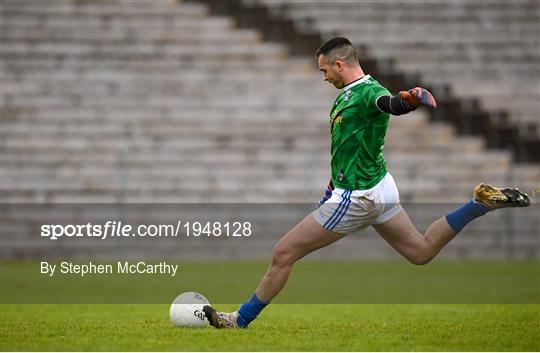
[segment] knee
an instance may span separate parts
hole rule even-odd
[[[274,248],[272,252],[272,266],[285,267],[294,265],[295,260],[291,251],[290,247],[279,244],[277,244]]]
[[[407,257],[407,258],[412,264],[417,265],[425,265],[429,263],[434,257],[434,255],[429,251],[425,249],[420,249],[414,253]]]

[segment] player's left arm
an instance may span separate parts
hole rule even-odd
[[[392,96],[386,95],[378,97],[375,103],[378,109],[384,112],[394,115],[402,115],[413,111],[421,105],[433,108],[436,108],[437,104],[434,97],[427,89],[420,87],[416,87],[407,91],[402,91],[397,95]]]

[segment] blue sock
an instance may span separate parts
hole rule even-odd
[[[248,301],[241,305],[238,311],[239,317],[238,315],[237,322],[239,327],[246,328],[252,320],[253,321],[266,306],[268,303],[262,302],[254,293]]]
[[[458,234],[468,223],[477,218],[486,214],[489,210],[489,208],[483,205],[470,200],[468,203],[446,215],[446,219],[451,228]]]

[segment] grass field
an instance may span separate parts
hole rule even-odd
[[[390,351],[398,350],[407,351],[536,351],[540,350],[539,337],[539,305],[534,304],[524,305],[460,305],[444,304],[438,305],[366,304],[336,305],[281,304],[270,306],[248,330],[224,331],[211,328],[189,329],[172,327],[168,319],[168,305],[147,304],[75,305],[39,305],[2,305],[2,350],[34,350],[81,351],[88,350],[111,351],[162,351],[256,351],[263,350],[280,351],[284,350],[337,351],[369,351],[373,350]]]
[[[169,302],[181,291],[198,288],[214,302],[215,294],[224,288],[233,293],[238,302],[248,296],[265,268],[265,263],[184,264],[183,274],[174,279],[164,277],[148,283],[137,277],[107,282],[106,277],[71,278],[58,281],[40,290],[24,281],[26,275],[32,276],[34,263],[11,263],[2,265],[1,350],[80,351],[90,350],[107,351],[302,351],[425,351],[540,351],[540,267],[537,261],[510,262],[502,261],[438,261],[427,267],[415,267],[402,262],[306,262],[298,264],[285,291],[261,315],[248,330],[225,331],[211,328],[195,329],[176,328],[170,324],[168,316]],[[22,299],[50,298],[55,292],[57,304],[15,304],[17,295]],[[156,296],[158,304],[118,304],[130,293],[138,299]],[[69,301],[70,296],[104,303],[116,293],[116,304],[58,304]],[[238,304],[215,304],[216,308],[234,310]],[[308,304],[306,298],[313,298],[323,304]],[[240,277],[244,281],[226,283]],[[31,296],[24,294],[30,290],[36,291]],[[106,295],[96,299],[98,292]]]
[[[414,266],[404,260],[394,261],[302,261],[296,264],[285,289],[273,302],[283,304],[400,304],[404,303],[421,304],[540,304],[540,261],[435,261],[426,266]],[[267,261],[257,262],[182,262],[175,278],[168,275],[87,275],[83,277],[76,275],[56,275],[52,277],[40,274],[39,263],[34,262],[14,263],[3,263],[1,267],[2,288],[1,293],[2,303],[15,304],[39,303],[50,304],[137,304],[141,303],[154,304],[170,303],[178,293],[196,290],[206,295],[212,303],[237,303],[247,298],[258,284],[268,266]]]

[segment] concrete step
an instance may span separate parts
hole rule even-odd
[[[539,57],[540,55],[537,50],[537,43],[533,42],[507,42],[504,47],[497,43],[475,43],[474,45],[465,43],[446,42],[442,40],[438,43],[422,43],[421,41],[415,42],[413,47],[410,43],[397,42],[390,44],[381,44],[369,49],[373,54],[379,57],[394,57],[400,62],[407,62],[420,59],[445,62],[449,61],[464,62],[472,62],[484,59],[488,55],[490,60],[485,60],[484,65],[493,66],[504,65],[508,60],[519,61],[531,60]]]
[[[277,70],[284,73],[297,75],[300,73],[312,75],[315,71],[314,61],[308,61],[289,58],[285,61],[277,60],[273,58],[261,58],[256,61],[224,61],[214,57],[206,58],[200,58],[190,61],[182,61],[163,58],[143,58],[134,56],[123,58],[102,57],[99,61],[78,60],[60,56],[54,57],[42,57],[38,58],[27,56],[17,56],[16,60],[5,57],[5,64],[2,68],[6,74],[15,73],[23,76],[27,74],[33,77],[52,78],[55,74],[65,78],[69,78],[80,75],[99,73],[111,71],[118,74],[137,72],[137,75],[176,75],[180,72],[193,75],[204,74],[229,75],[235,73],[240,76],[251,75],[258,72],[264,74],[266,70]],[[199,73],[190,71],[197,68]],[[54,72],[47,71],[54,68]]]
[[[488,30],[484,30],[476,24],[467,25],[441,24],[430,26],[425,25],[419,26],[418,23],[403,23],[383,27],[379,26],[367,26],[359,22],[326,21],[324,17],[315,21],[315,27],[326,34],[339,32],[348,36],[357,43],[372,44],[398,42],[403,42],[399,33],[406,32],[410,34],[403,40],[407,43],[407,38],[415,42],[420,35],[423,43],[440,43],[442,39],[446,42],[471,43],[494,43],[504,41],[524,41],[532,44],[538,40],[535,34],[536,25],[533,23],[521,26],[509,28],[508,31],[499,31],[495,34]]]
[[[154,16],[123,16],[107,15],[107,9],[103,8],[104,15],[98,16],[76,16],[78,15],[52,16],[42,15],[34,16],[22,13],[14,14],[3,18],[3,24],[7,27],[44,28],[48,26],[70,28],[84,28],[88,29],[99,28],[113,28],[131,27],[140,29],[146,27],[152,30],[163,29],[169,29],[175,31],[185,30],[193,32],[194,29],[199,29],[203,31],[218,30],[230,30],[234,28],[234,19],[226,17],[204,17],[198,16],[194,17],[190,16],[166,17],[156,19]]]
[[[100,45],[104,43],[124,45],[148,44],[171,45],[189,45],[196,46],[202,43],[219,45],[220,42],[236,43],[257,44],[261,42],[261,36],[259,32],[250,29],[218,30],[198,27],[199,21],[185,30],[177,31],[176,28],[158,27],[142,28],[129,26],[117,26],[113,28],[88,26],[83,25],[66,30],[66,26],[58,26],[53,23],[41,27],[33,26],[23,26],[13,24],[4,28],[1,36],[3,43],[51,43],[58,42],[68,44],[87,43],[87,45]]]
[[[158,2],[151,3],[145,2],[137,2],[121,3],[117,1],[111,1],[107,3],[100,3],[96,2],[90,3],[78,3],[70,1],[47,1],[47,3],[41,3],[37,1],[13,0],[7,0],[3,2],[3,13],[5,17],[35,17],[55,19],[86,17],[108,18],[113,17],[162,20],[172,21],[176,19],[185,17],[190,18],[204,18],[210,15],[206,6],[202,4],[192,3],[185,3],[178,7],[178,1],[170,0],[162,0]]]
[[[3,125],[2,132],[7,141],[38,138],[57,139],[67,139],[90,138],[100,134],[105,138],[124,138],[130,140],[134,134],[150,137],[176,137],[184,139],[199,139],[204,135],[205,141],[234,144],[238,141],[268,142],[281,139],[293,139],[295,144],[302,144],[306,138],[311,139],[315,138],[325,141],[329,140],[330,134],[328,123],[322,121],[318,124],[293,124],[289,121],[277,120],[272,124],[258,124],[254,122],[230,119],[230,126],[226,128],[221,127],[218,120],[214,121],[207,119],[204,123],[187,119],[167,120],[150,118],[142,121],[131,120],[132,124],[137,122],[139,126],[118,121],[89,120],[81,123],[75,120],[57,124],[47,119],[18,119]],[[418,130],[419,124],[392,124],[387,134],[388,140],[397,139],[405,139],[404,144],[416,140],[436,143],[440,140],[449,141],[456,139],[452,128],[443,124],[435,124],[424,130]],[[28,123],[32,124],[33,129],[28,129]]]
[[[198,132],[184,134],[181,130],[164,126],[160,129],[152,128],[148,130],[141,128],[129,128],[122,132],[100,131],[81,131],[77,133],[55,134],[42,133],[38,130],[33,133],[11,134],[3,136],[2,146],[5,153],[15,151],[19,153],[25,151],[45,151],[65,149],[67,151],[74,151],[87,149],[117,149],[123,147],[133,149],[171,148],[178,150],[202,150],[214,147],[225,149],[229,152],[247,150],[256,150],[260,145],[264,148],[282,148],[286,150],[304,149],[309,150],[315,150],[326,149],[329,138],[323,133],[305,133],[298,136],[294,134],[257,134],[252,136],[249,132],[237,134],[222,131],[212,136]],[[438,133],[434,131],[433,135],[429,132],[389,133],[387,146],[395,146],[402,149],[420,150],[445,151],[457,151],[480,152],[483,147],[483,141],[479,138],[464,138],[456,139],[444,129]]]
[[[110,96],[125,98],[133,97],[137,101],[141,95],[180,96],[198,95],[202,96],[225,95],[234,95],[254,93],[264,96],[274,94],[278,91],[284,95],[298,95],[327,96],[329,106],[337,92],[332,91],[317,78],[313,76],[296,76],[285,78],[277,78],[270,74],[257,76],[253,74],[234,77],[228,74],[216,75],[212,82],[212,88],[208,90],[208,83],[203,80],[204,74],[183,75],[177,78],[164,75],[144,75],[137,77],[127,74],[113,74],[109,76],[107,72],[95,73],[91,77],[77,76],[58,78],[54,81],[41,77],[28,77],[22,81],[4,80],[4,93],[7,102],[11,96],[25,97],[29,100],[53,95],[68,94],[75,94],[80,95],[82,100],[86,97],[103,98]]]
[[[66,166],[51,170],[29,167],[16,171],[2,172],[3,183],[6,190],[56,190],[65,185],[67,189],[106,187],[119,189],[141,187],[145,190],[206,185],[210,188],[232,188],[245,185],[268,187],[277,181],[293,185],[295,187],[322,190],[329,177],[330,171],[308,162],[293,168],[276,168],[271,165],[259,165],[256,170],[238,167],[214,169],[209,166],[194,165],[184,169],[177,164],[169,166],[170,168],[156,168],[151,170],[124,165],[119,170],[118,165],[107,168],[103,165],[87,166],[83,168],[71,169]],[[421,190],[427,187],[445,192],[465,191],[471,194],[474,186],[481,182],[486,182],[499,187],[518,187],[525,192],[530,193],[540,179],[537,172],[528,179],[514,171],[453,169],[443,166],[439,168],[435,166],[421,170],[414,171],[396,165],[390,171],[401,189],[408,192]]]
[[[282,96],[280,92],[275,91],[273,95],[262,96],[254,92],[244,96],[190,96],[190,100],[179,100],[178,97],[150,96],[137,97],[133,96],[121,97],[108,97],[104,99],[89,97],[81,97],[77,95],[55,96],[41,96],[33,97],[31,103],[24,97],[10,96],[7,106],[14,111],[24,108],[51,109],[59,109],[71,107],[76,107],[86,110],[100,110],[100,107],[106,106],[113,109],[119,109],[132,106],[136,102],[149,108],[154,108],[157,112],[161,109],[167,109],[178,112],[195,109],[206,109],[210,107],[225,109],[234,109],[240,106],[250,109],[275,109],[275,107],[300,108],[310,105],[319,109],[328,111],[329,105],[328,101],[313,100],[311,96],[307,95],[299,97]],[[263,119],[263,116],[253,117]]]
[[[181,120],[186,120],[194,126],[198,126],[207,121],[226,121],[233,124],[264,126],[286,125],[293,121],[315,122],[320,126],[329,122],[328,107],[323,110],[317,107],[307,106],[288,107],[278,106],[264,108],[245,106],[230,106],[226,108],[218,105],[201,108],[195,105],[190,107],[185,106],[180,110],[171,109],[164,107],[147,105],[134,108],[133,104],[114,107],[94,106],[76,107],[63,104],[51,106],[4,106],[5,121],[16,121],[34,123],[37,119],[52,124],[68,124],[72,123],[86,125],[102,124],[106,121],[114,124],[139,123],[145,125],[175,123]],[[409,124],[419,127],[424,126],[425,121],[415,118],[409,120]],[[268,114],[272,114],[272,119],[267,119]]]
[[[286,58],[287,53],[286,49],[279,45],[261,45],[257,46],[242,44],[220,46],[199,44],[195,47],[172,45],[160,45],[140,43],[134,44],[93,42],[55,43],[38,43],[11,42],[3,44],[3,56],[7,59],[14,59],[21,56],[48,57],[58,57],[74,59],[97,59],[103,57],[116,58],[129,56],[155,58],[175,58],[193,60],[192,56],[218,56],[222,60],[255,60],[261,57],[280,59]]]
[[[472,16],[484,18],[488,18],[492,17],[496,19],[509,16],[525,16],[538,15],[538,4],[534,1],[519,1],[502,3],[498,1],[487,1],[477,2],[473,1],[456,3],[436,2],[432,2],[429,7],[422,3],[401,3],[368,1],[362,4],[362,7],[358,7],[357,4],[346,1],[341,1],[329,3],[319,2],[291,2],[284,0],[263,0],[262,2],[271,6],[285,5],[285,8],[291,15],[295,13],[308,15],[311,17],[316,17],[327,15],[330,17],[344,15],[344,18],[351,19],[357,14],[361,18],[369,18],[393,15],[399,16],[400,13],[404,18],[408,15],[413,18],[416,16],[428,17],[434,14],[439,16],[446,15],[446,19],[458,17],[468,17]]]

